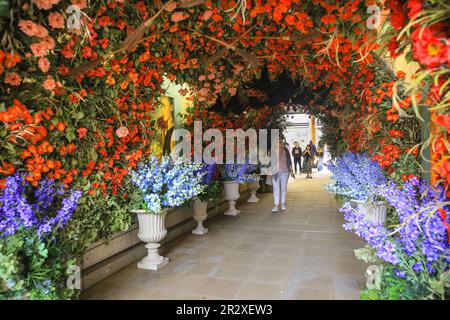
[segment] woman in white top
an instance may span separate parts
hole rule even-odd
[[[274,199],[274,207],[271,211],[275,213],[279,212],[280,197],[281,199],[281,210],[286,210],[286,196],[287,186],[288,180],[290,175],[294,176],[290,154],[282,138],[279,138],[274,149],[276,150],[276,156],[271,158],[274,159],[276,163],[275,166],[272,161],[272,180]]]

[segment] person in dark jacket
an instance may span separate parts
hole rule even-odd
[[[313,157],[317,155],[317,151],[316,147],[312,141],[312,139],[309,143],[309,145],[311,149]]]
[[[301,162],[302,154],[302,150],[298,142],[296,141],[294,142],[294,146],[292,149],[292,154],[294,165],[294,170],[296,175],[297,173],[297,166],[298,168],[298,173],[301,173],[302,171],[302,166]]]

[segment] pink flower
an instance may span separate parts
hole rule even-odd
[[[19,86],[22,80],[19,74],[15,72],[10,72],[12,73],[7,73],[5,76],[4,82],[13,86]]]
[[[18,25],[22,32],[31,37],[35,36],[38,37],[43,38],[47,36],[48,36],[48,32],[46,28],[41,25],[37,24],[30,20],[20,20]]]
[[[52,37],[48,36],[47,36],[43,38],[41,42],[44,46],[45,45],[48,50],[53,50],[55,47],[55,41]]]
[[[213,11],[212,10],[208,10],[204,12],[203,16],[203,20],[205,21],[210,19],[213,14]]]
[[[18,24],[19,27],[22,32],[31,37],[36,36],[37,32],[37,24],[30,20],[20,20]]]
[[[165,10],[169,12],[171,12],[175,10],[177,6],[178,5],[174,2],[171,2],[167,3],[164,7]]]
[[[232,96],[236,95],[237,91],[237,89],[235,88],[229,88],[228,91],[230,94]]]
[[[36,36],[40,38],[43,38],[48,37],[48,30],[43,26],[38,24],[36,27],[37,27],[37,32]]]
[[[57,84],[56,83],[52,76],[48,76],[46,80],[43,82],[43,86],[45,90],[51,91],[55,89]]]
[[[40,57],[38,61],[38,66],[40,70],[44,73],[46,73],[48,72],[50,67],[50,63],[48,59],[44,57]]]
[[[186,19],[189,17],[185,12],[181,11],[176,11],[178,12],[173,13],[171,17],[171,20],[176,23]]]
[[[128,134],[129,136],[129,130],[127,128],[122,126],[123,127],[121,127],[116,130],[116,134],[119,138],[123,138],[127,136]]]
[[[48,17],[49,25],[53,28],[55,29],[64,28],[64,19],[63,15],[57,12],[52,12]]]
[[[42,10],[47,10],[51,9],[51,7],[59,2],[61,0],[32,0],[33,4],[34,2],[38,8]]]
[[[30,48],[32,52],[35,57],[44,57],[47,53],[47,48],[45,44],[38,42],[40,43],[33,43],[30,47]]]
[[[215,74],[211,73],[210,74],[209,73],[207,77],[210,81],[211,80],[215,79]]]
[[[71,0],[71,2],[72,4],[77,6],[81,9],[83,9],[87,7],[86,0]]]
[[[198,79],[199,81],[203,81],[206,80],[206,76],[204,75],[200,75]]]

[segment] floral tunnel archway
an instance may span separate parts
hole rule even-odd
[[[347,149],[371,153],[390,176],[400,182],[421,174],[421,155],[429,147],[433,183],[448,185],[450,178],[448,91],[449,50],[448,31],[448,9],[444,1],[369,1],[227,0],[131,1],[109,0],[30,0],[16,2],[0,1],[0,18],[3,37],[0,54],[1,110],[0,172],[3,186],[7,177],[20,171],[33,186],[45,178],[55,179],[67,187],[82,190],[83,194],[74,217],[64,231],[68,237],[78,239],[71,244],[72,250],[80,251],[100,237],[128,227],[132,221],[126,209],[128,189],[128,172],[144,157],[152,153],[152,142],[157,126],[150,114],[159,104],[165,78],[185,86],[179,94],[192,96],[193,106],[186,117],[186,124],[201,116],[215,126],[261,126],[278,110],[269,103],[263,89],[250,90],[248,84],[260,78],[265,67],[271,80],[286,72],[295,81],[313,90],[327,88],[328,100],[310,103],[310,112],[321,116],[325,125],[325,135],[334,146],[337,154]],[[239,123],[208,108],[220,102],[225,107],[237,96],[251,97],[250,105],[263,107],[262,111],[249,110]],[[418,67],[410,74],[392,72],[393,59],[403,54]],[[429,125],[431,132],[429,137],[422,137],[419,130]],[[108,212],[92,211],[98,207],[112,208]],[[430,120],[423,120],[425,113],[429,113]]]

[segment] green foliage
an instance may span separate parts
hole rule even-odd
[[[406,287],[406,281],[398,277],[394,274],[392,266],[381,267],[380,284],[378,288],[367,288],[362,291],[360,295],[361,300],[401,300],[407,298]]]
[[[130,213],[130,202],[136,190],[131,187],[131,182],[125,184],[119,188],[116,195],[106,194],[99,191],[92,195],[81,198],[76,211],[63,230],[65,238],[70,239],[73,252],[76,254],[81,254],[92,244],[102,238],[107,237],[116,232],[124,231],[128,229],[134,221],[135,216]]]
[[[67,273],[68,268],[75,265],[75,260],[71,255],[71,247],[68,242],[56,234],[50,235],[40,239],[34,229],[22,229],[13,235],[0,239],[0,299],[69,299],[75,296],[76,292],[72,289],[66,288],[66,281],[69,276]]]
[[[208,185],[207,185],[204,191],[197,197],[202,201],[209,201],[216,200],[217,202],[217,199],[222,190],[221,185],[219,181],[210,181],[212,182]]]

